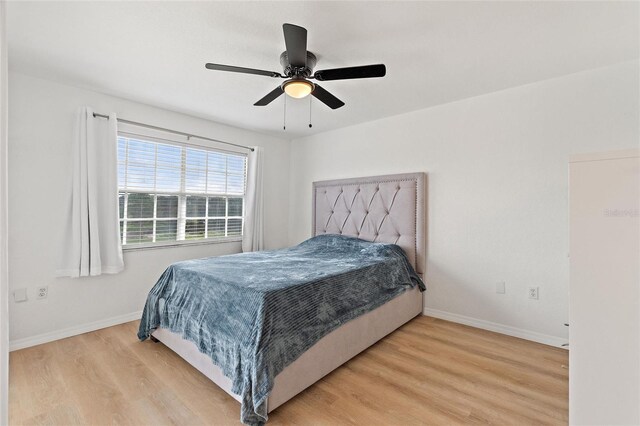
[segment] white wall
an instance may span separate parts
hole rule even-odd
[[[71,162],[69,156],[75,115],[78,106],[87,105],[102,113],[114,112],[124,118],[246,145],[265,146],[265,240],[268,248],[278,248],[287,245],[287,218],[289,170],[289,141],[215,123],[105,95],[11,72],[9,78],[9,229],[10,289],[27,287],[30,301],[22,303],[10,302],[11,339],[14,346],[28,344],[54,333],[92,323],[97,326],[108,324],[109,319],[124,320],[142,309],[148,291],[168,264],[179,260],[240,252],[240,243],[229,243],[125,252],[125,272],[115,275],[76,279],[54,278],[58,253],[62,249],[61,230],[65,215]],[[49,285],[48,300],[35,300],[35,288]]]
[[[532,84],[292,141],[289,243],[296,243],[310,236],[311,183],[316,180],[419,171],[428,172],[428,245],[425,306],[427,313],[552,344],[560,344],[568,334],[563,324],[568,319],[568,243],[567,170],[569,157],[575,153],[636,147],[639,140],[638,65],[635,61]],[[528,286],[539,286],[539,300],[528,300]],[[506,281],[506,294],[495,294],[495,283]]]
[[[426,312],[554,344],[566,337],[568,274],[567,245],[567,160],[574,153],[628,148],[638,145],[638,62],[633,62],[567,76],[325,133],[291,142],[16,73],[9,75],[9,199],[10,289],[28,287],[30,301],[23,303],[10,302],[11,340],[22,345],[78,326],[107,324],[109,319],[125,320],[142,308],[147,292],[167,265],[181,259],[239,252],[239,243],[125,252],[126,271],[118,275],[79,279],[54,279],[58,251],[62,249],[60,235],[66,207],[70,144],[76,107],[87,104],[102,112],[116,111],[122,117],[239,143],[266,146],[266,240],[269,249],[297,243],[310,235],[311,182],[315,180],[417,171],[428,172],[429,207]],[[540,286],[540,301],[526,299],[527,286]],[[35,287],[49,285],[48,300],[35,300]],[[506,281],[506,295],[495,294],[495,282]]]

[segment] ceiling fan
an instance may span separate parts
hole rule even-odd
[[[286,79],[283,83],[254,104],[256,106],[266,106],[284,93],[294,98],[304,98],[310,94],[331,108],[336,109],[342,107],[344,103],[325,89],[309,80],[323,81],[381,77],[385,76],[386,68],[384,64],[369,65],[321,70],[313,72],[317,59],[315,55],[307,50],[307,30],[302,27],[285,23],[283,27],[286,50],[280,56],[280,62],[283,68],[283,75],[277,72],[218,64],[206,63],[206,69],[259,75]]]

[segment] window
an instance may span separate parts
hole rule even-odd
[[[239,154],[169,142],[160,142],[153,138],[133,136],[126,133],[120,133],[118,139],[118,176],[120,229],[123,246],[136,246],[181,244],[198,240],[236,239],[241,238],[243,227],[245,186],[246,182],[246,155]]]

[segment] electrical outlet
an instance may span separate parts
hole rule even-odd
[[[505,282],[497,282],[496,285],[496,293],[499,294],[505,294],[506,290],[505,289]]]
[[[539,287],[529,287],[528,290],[528,298],[531,299],[538,300],[539,298]]]
[[[37,288],[37,294],[36,298],[39,299],[46,299],[48,295],[48,286],[45,286]]]

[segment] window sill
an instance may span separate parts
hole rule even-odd
[[[124,252],[159,249],[206,245],[226,243],[241,242],[243,237],[228,237],[226,238],[222,238],[208,239],[189,241],[154,243],[145,244],[127,245],[123,246],[123,252]]]

